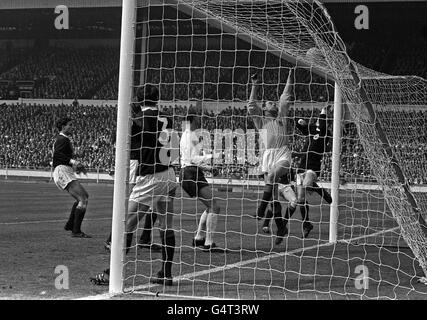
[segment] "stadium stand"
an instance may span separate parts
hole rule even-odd
[[[118,91],[119,43],[109,45],[74,46],[71,41],[66,44],[28,47],[0,46],[0,100],[17,99],[20,93],[17,82],[28,81],[35,83],[28,96],[34,99],[72,99],[117,100]],[[160,55],[159,48],[147,54],[147,82],[161,83],[161,100],[166,101],[185,101],[202,98],[206,101],[247,101],[251,70],[246,66],[249,60],[253,69],[263,70],[262,77],[264,83],[261,91],[263,100],[277,100],[281,86],[285,81],[287,64],[282,62],[283,69],[277,70],[278,58],[255,50],[209,50],[206,55],[203,51],[166,51]],[[115,108],[111,106],[31,104],[12,103],[8,105],[0,103],[0,166],[12,168],[49,168],[51,155],[50,147],[55,135],[53,123],[61,114],[67,114],[78,119],[78,128],[85,128],[76,138],[77,153],[89,168],[109,171],[114,165]],[[360,41],[353,39],[347,46],[352,59],[372,69],[394,75],[414,75],[427,78],[427,37],[414,34],[414,42],[395,40],[402,35],[393,34],[393,38],[381,38],[371,35],[373,41]],[[427,120],[427,111],[395,110],[380,115],[386,127],[392,127],[403,138],[391,141],[397,155],[411,168],[409,180],[413,184],[427,183]],[[344,128],[342,151],[342,179],[356,174],[361,179],[369,175],[369,166],[357,137],[357,130],[353,124],[347,123]],[[333,87],[320,78],[300,68],[297,73],[295,99],[301,101],[324,102],[333,101]],[[230,107],[216,114],[212,111],[205,112],[202,125],[206,130],[223,129],[254,129],[246,109]],[[71,30],[72,34],[119,39],[119,25],[112,25],[109,29],[101,26],[91,27],[93,11],[81,15],[81,22],[74,22],[84,31]],[[32,32],[30,26],[22,22],[17,26],[0,30],[10,37],[24,37]],[[187,108],[172,103],[164,109],[175,116],[175,129],[179,131]],[[223,175],[243,176],[247,171],[247,166],[233,167],[219,168]],[[321,179],[330,180],[331,157],[328,153],[324,158]],[[310,111],[303,109],[295,109],[290,116],[309,117]],[[106,23],[110,16],[119,14],[115,8],[102,10]],[[412,130],[412,136],[418,136],[416,140],[404,139],[404,130]],[[15,20],[5,13],[1,16],[6,24],[13,25]],[[295,151],[302,147],[303,140],[298,136],[293,143]],[[413,154],[420,156],[415,164]]]
[[[55,119],[66,114],[76,119],[76,130],[81,133],[76,136],[74,141],[78,158],[83,160],[86,166],[95,171],[106,172],[114,168],[114,146],[116,122],[116,109],[112,106],[37,105],[10,105],[2,104],[0,108],[0,129],[2,133],[0,144],[0,162],[3,167],[13,168],[46,169],[50,168],[51,150],[55,136],[54,125]],[[391,141],[394,149],[405,165],[411,168],[410,184],[423,184],[427,183],[427,124],[427,111],[391,111],[382,114],[384,121],[398,132],[403,132],[409,128],[417,132],[423,132],[415,142],[405,139]],[[363,148],[358,140],[356,127],[351,123],[347,123],[344,128],[343,136],[341,174],[344,180],[351,176],[355,176],[362,180],[366,181],[367,177],[373,175],[369,172],[370,167],[363,152]],[[240,129],[244,130],[254,128],[253,122],[246,116],[247,108],[234,108],[230,107],[216,114],[212,111],[204,113],[202,120],[202,127],[212,132],[215,129]],[[218,167],[220,174],[224,176],[239,178],[247,177],[250,165],[224,165]],[[180,132],[183,119],[188,107],[169,105],[162,110],[174,116],[174,129]],[[328,152],[324,158],[320,180],[329,181],[331,172],[331,156]],[[309,110],[298,108],[289,112],[293,115],[307,118],[311,115]],[[293,144],[293,151],[301,150],[304,139],[296,134]],[[239,148],[234,140],[234,149]],[[37,122],[37,126],[32,125]]]

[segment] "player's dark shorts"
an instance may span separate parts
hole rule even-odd
[[[197,197],[200,190],[205,187],[209,185],[205,177],[203,171],[199,167],[195,166],[188,166],[183,168],[180,172],[180,179],[181,185],[184,191],[191,197]]]

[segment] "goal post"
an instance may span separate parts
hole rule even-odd
[[[122,11],[121,39],[120,50],[119,86],[118,95],[117,120],[115,166],[112,223],[112,235],[110,265],[110,273],[109,294],[117,294],[123,292],[123,271],[125,239],[125,222],[127,209],[129,166],[129,132],[130,106],[132,95],[134,53],[135,31],[136,7],[136,0],[123,0]]]
[[[339,87],[337,83],[335,83],[334,90],[334,103],[333,126],[333,136],[332,157],[331,180],[331,190],[332,202],[330,208],[329,237],[329,241],[332,243],[336,242],[338,238],[338,220],[339,212],[338,208],[339,198],[340,165],[341,142],[342,120],[343,111],[341,92]]]
[[[123,4],[113,213],[110,285],[110,294],[128,292],[187,297],[262,299],[356,297],[385,298],[414,294],[425,297],[425,291],[413,285],[413,279],[427,274],[427,240],[425,225],[427,209],[427,187],[415,188],[408,183],[409,167],[404,156],[395,154],[393,147],[401,138],[392,125],[400,119],[396,114],[410,105],[422,108],[427,106],[426,80],[413,77],[396,77],[374,71],[357,64],[352,60],[327,11],[318,0],[261,0],[251,1],[229,0],[124,0]],[[172,266],[175,286],[170,288],[153,285],[150,280],[155,273],[153,266],[162,262],[157,254],[133,244],[128,257],[123,254],[128,191],[130,105],[134,87],[146,83],[159,84],[162,105],[166,105],[174,119],[174,127],[179,133],[189,105],[195,102],[203,110],[202,123],[207,128],[202,136],[204,148],[223,152],[216,163],[226,182],[215,184],[213,194],[221,204],[215,240],[229,252],[218,255],[195,248],[192,242],[203,206],[179,188],[175,199],[174,230],[176,237],[175,257]],[[295,69],[294,105],[289,114],[292,150],[299,152],[305,140],[294,124],[298,117],[309,119],[317,116],[324,105],[333,103],[332,152],[325,151],[319,185],[330,189],[332,201],[330,205],[316,195],[309,195],[310,219],[315,227],[307,239],[301,233],[304,219],[297,210],[288,224],[289,232],[281,247],[274,244],[275,231],[272,223],[270,234],[266,234],[252,215],[260,201],[261,181],[249,183],[248,170],[256,177],[263,147],[257,141],[252,119],[245,109],[250,90],[250,75],[254,68],[260,71],[260,102],[278,99],[290,68]],[[362,290],[356,286],[354,268],[361,266],[370,266],[370,280],[377,284],[377,288]],[[242,172],[247,186],[234,190],[232,172],[236,168]],[[135,233],[134,240],[144,228],[141,221]],[[154,241],[160,227],[153,225],[152,232]],[[141,41],[141,50],[135,51],[135,41]],[[351,120],[343,116],[348,110]],[[142,25],[137,37],[135,29]]]

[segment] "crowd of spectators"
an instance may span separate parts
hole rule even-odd
[[[162,99],[166,101],[200,98],[210,100],[246,101],[249,94],[251,73],[258,71],[262,78],[263,84],[260,98],[264,100],[276,100],[286,80],[288,70],[292,65],[272,54],[254,50],[217,50],[199,51],[195,50],[191,52],[180,51],[176,52],[151,52],[146,55],[146,82],[161,83]],[[0,49],[0,80],[17,81],[34,81],[34,88],[31,93],[32,98],[51,98],[55,99],[66,98],[113,100],[117,99],[118,91],[119,47],[96,46],[87,48],[75,48],[69,47],[49,47],[42,49],[22,49],[18,48]],[[355,42],[347,46],[351,58],[361,64],[374,70],[394,75],[416,75],[427,78],[427,42],[420,41],[415,45],[408,44],[396,46],[392,44],[388,46]],[[334,87],[323,78],[316,75],[300,66],[296,73],[295,97],[301,101],[332,101]],[[136,66],[136,71],[142,68]]]
[[[101,47],[82,48],[60,47],[49,47],[44,49],[34,50],[31,54],[25,55],[21,61],[6,71],[0,74],[0,80],[17,81],[34,81],[34,86],[31,95],[32,98],[50,99],[72,99],[76,98],[83,99],[89,99],[94,97],[97,90],[100,87],[118,72],[118,62],[119,58],[118,47]]]
[[[116,118],[116,108],[112,106],[43,105],[10,105],[2,104],[0,108],[0,166],[9,168],[50,169],[53,143],[57,133],[54,124],[59,117],[67,115],[76,120],[76,131],[73,137],[76,155],[80,159],[93,171],[108,172],[114,169]],[[397,158],[401,164],[411,184],[427,184],[427,111],[388,110],[378,112]],[[374,176],[367,156],[364,151],[354,123],[349,122],[344,125],[342,137],[341,164],[341,177],[348,182],[355,179],[369,181]],[[211,133],[213,142],[214,129],[231,130],[241,129],[245,131],[254,127],[251,117],[247,117],[247,108],[229,107],[216,114],[212,111],[204,112],[202,119],[202,127]],[[238,145],[238,139],[233,138],[233,163],[216,163],[216,167],[220,175],[227,177],[246,178],[260,174],[259,169],[259,145],[256,143],[256,159],[247,159],[244,164],[238,164],[237,158],[244,146]],[[185,106],[170,105],[162,109],[174,117],[174,129],[181,133],[183,119],[189,109]],[[322,165],[321,180],[329,181],[331,176],[331,149],[327,148]],[[293,126],[292,117],[309,119],[313,115],[317,117],[319,110],[297,109],[290,109],[290,125]],[[290,143],[293,151],[300,151],[304,143],[304,137],[296,129]],[[294,158],[295,165],[299,159]],[[246,149],[243,154],[248,155]]]
[[[0,108],[0,163],[2,167],[15,168],[42,169],[49,168],[52,160],[52,149],[55,138],[58,133],[55,128],[55,121],[61,117],[67,115],[75,119],[76,133],[73,137],[75,151],[78,157],[83,160],[89,167],[107,169],[113,165],[114,155],[114,145],[116,122],[115,108],[111,106],[82,106],[78,107],[71,105],[10,105],[2,104]]]
[[[263,100],[277,100],[286,80],[290,64],[273,55],[254,50],[250,51],[217,50],[195,51],[189,52],[151,52],[146,55],[147,68],[145,72],[147,82],[160,83],[161,101],[186,101],[200,99],[207,101],[246,101],[249,95],[251,73],[258,71],[263,82],[259,98]],[[77,133],[74,137],[77,155],[92,169],[109,172],[114,165],[114,143],[116,124],[116,109],[110,106],[42,105],[0,105],[0,166],[12,168],[46,168],[50,166],[52,144],[55,136],[54,121],[64,114],[69,115],[77,120]],[[13,48],[0,48],[0,99],[7,99],[15,81],[34,81],[34,86],[30,97],[52,99],[88,99],[117,100],[118,88],[119,47],[98,46],[87,48],[57,47],[29,50]],[[401,110],[389,110],[385,108],[377,113],[385,130],[396,156],[404,166],[404,171],[410,182],[416,184],[427,183],[427,111]],[[394,75],[416,75],[427,78],[427,44],[423,42],[415,44],[382,46],[374,44],[353,43],[347,47],[351,58],[369,68]],[[357,177],[368,180],[373,176],[355,125],[349,122],[344,126],[341,157],[341,176],[347,180]],[[304,68],[297,68],[294,96],[297,101],[325,102],[333,100],[333,86]],[[244,130],[255,128],[246,108],[230,107],[218,113],[205,110],[202,121],[203,128],[213,133],[215,129]],[[256,158],[247,160],[245,165],[219,165],[220,174],[240,177],[257,173]],[[182,121],[187,112],[187,107],[171,104],[163,110],[174,116],[174,128],[180,132]],[[321,180],[330,180],[331,155],[326,153],[322,166]],[[296,130],[291,146],[296,152],[302,148],[304,140]],[[290,117],[310,117],[312,111],[304,109],[291,109]],[[242,150],[241,140],[233,138],[234,150]],[[259,156],[259,146],[256,141],[256,156]],[[233,156],[236,161],[239,155],[236,151]],[[135,72],[136,77],[143,76]]]

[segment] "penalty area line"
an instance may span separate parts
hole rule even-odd
[[[366,238],[374,237],[379,235],[397,230],[400,227],[396,227],[368,235],[361,236],[349,239],[338,240],[337,242],[330,242],[299,248],[289,251],[279,253],[269,254],[263,257],[259,257],[243,261],[228,265],[205,270],[197,272],[190,273],[173,278],[175,282],[185,280],[190,281],[194,278],[209,274],[228,270],[241,267],[246,265],[265,261],[271,259],[287,256],[291,256],[295,254],[314,249],[331,246],[338,244],[346,244]],[[121,294],[135,293],[142,294],[153,294],[148,292],[137,292],[160,286],[157,284],[146,284],[133,287],[125,288],[123,293],[117,294],[104,293],[102,294],[84,297],[75,300],[101,300],[108,299]],[[215,297],[204,297],[207,299],[219,299]],[[199,298],[198,296],[193,298]],[[177,297],[182,297],[178,295]]]

